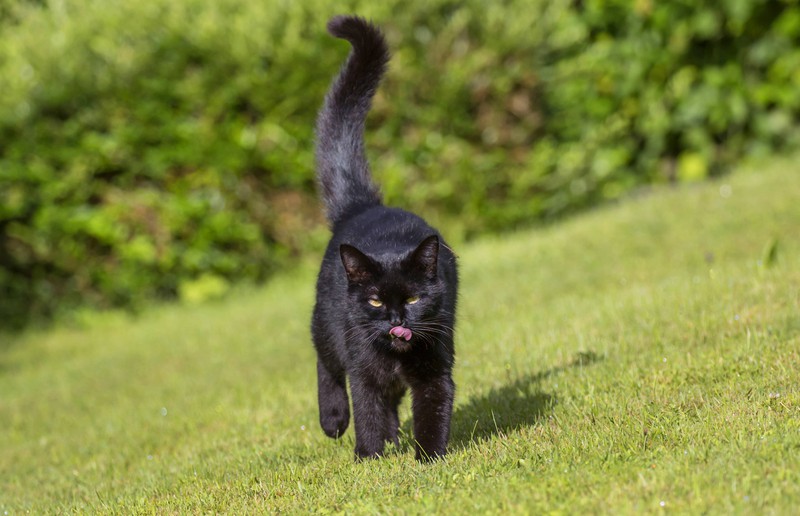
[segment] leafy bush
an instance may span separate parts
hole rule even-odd
[[[800,105],[800,6],[793,0],[688,0],[681,2],[606,0],[511,0],[500,2],[436,0],[339,3],[328,0],[302,2],[62,0],[49,5],[0,3],[0,90],[0,278],[0,319],[7,325],[22,324],[28,315],[50,314],[66,303],[129,307],[153,296],[171,297],[183,292],[220,292],[230,280],[261,280],[306,249],[319,247],[324,238],[313,180],[313,122],[323,94],[349,47],[324,33],[324,23],[334,13],[355,11],[371,17],[385,29],[395,54],[368,125],[369,150],[388,202],[419,210],[457,238],[546,220],[607,200],[649,183],[700,179],[719,173],[744,154],[764,154],[799,144],[796,124]]]

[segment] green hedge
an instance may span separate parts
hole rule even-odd
[[[198,297],[224,289],[228,281],[263,279],[309,248],[319,249],[325,237],[313,181],[313,122],[328,83],[349,50],[346,43],[332,40],[324,31],[325,20],[338,12],[359,12],[375,20],[386,32],[395,55],[369,122],[369,151],[388,202],[421,211],[456,239],[550,219],[620,196],[646,183],[701,179],[718,173],[744,155],[769,153],[798,145],[797,119],[800,112],[800,6],[793,0],[633,0],[509,0],[502,2],[425,0],[375,2],[210,0],[62,0],[42,9],[37,2],[0,3],[0,273],[0,325],[22,325],[29,316],[49,315],[64,305],[133,306],[153,297]]]

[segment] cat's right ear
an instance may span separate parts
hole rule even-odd
[[[347,244],[341,244],[339,249],[342,262],[349,281],[352,283],[362,284],[372,279],[375,274],[375,266],[373,261],[356,248]]]

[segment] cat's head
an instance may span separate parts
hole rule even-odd
[[[389,346],[396,351],[407,351],[420,341],[434,342],[437,335],[449,330],[441,311],[444,286],[438,274],[439,240],[435,234],[424,239],[413,249],[397,255],[370,256],[353,246],[344,243],[340,247],[340,254],[348,282],[348,310],[355,332],[378,346]],[[399,328],[409,331],[403,333]]]

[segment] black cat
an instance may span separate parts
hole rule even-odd
[[[328,32],[351,43],[351,53],[327,95],[316,125],[317,174],[332,232],[317,281],[317,296],[312,321],[312,335],[317,354],[318,390],[321,427],[329,437],[338,438],[346,431],[350,416],[345,376],[349,376],[356,433],[355,453],[358,458],[381,456],[386,442],[398,443],[398,406],[407,388],[411,388],[416,458],[422,461],[446,454],[455,388],[451,373],[454,361],[453,345],[457,283],[456,258],[439,233],[418,216],[402,210],[383,206],[379,190],[372,181],[364,150],[363,131],[370,104],[390,57],[381,31],[360,17],[338,16],[328,22]]]

